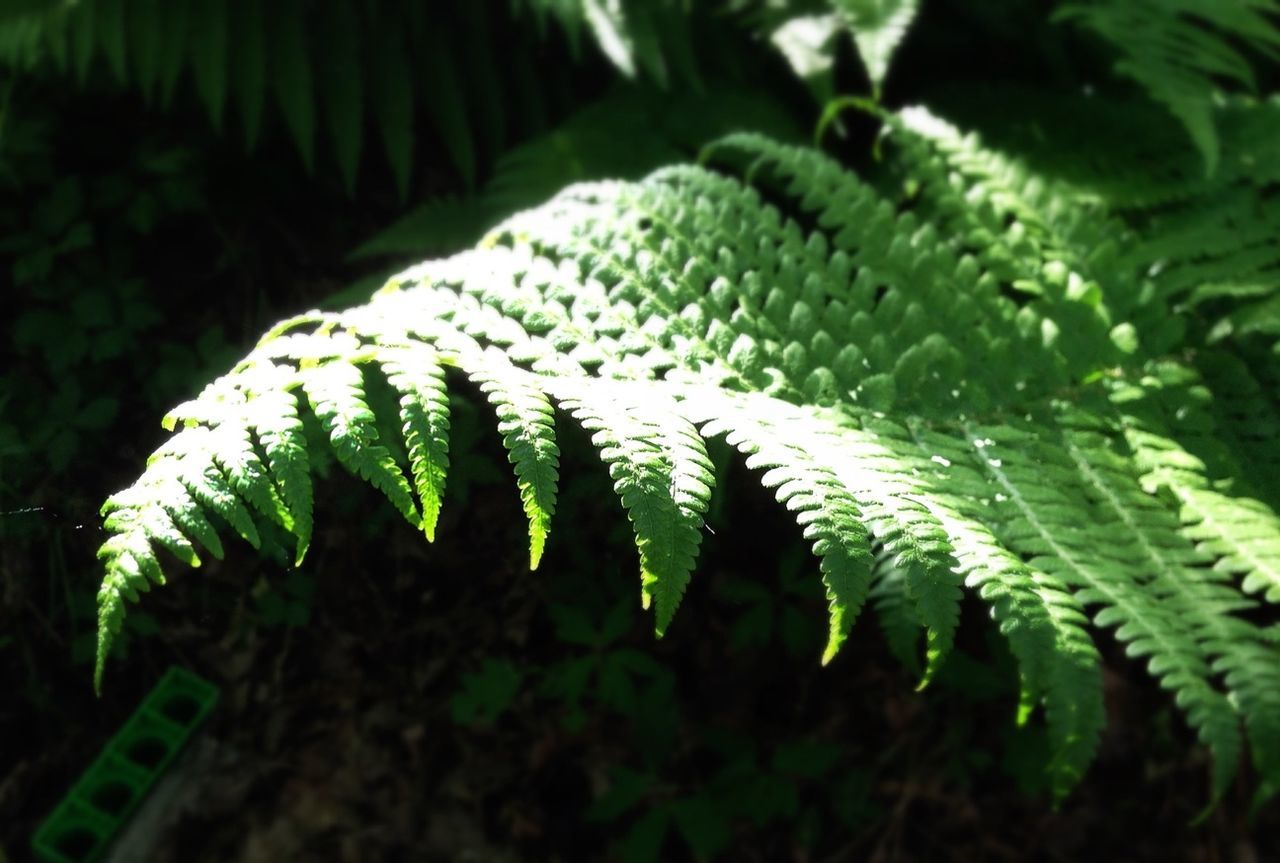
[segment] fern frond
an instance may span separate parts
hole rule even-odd
[[[106,572],[98,594],[99,623],[98,654],[95,666],[95,687],[100,687],[106,658],[115,637],[123,626],[125,600],[138,602],[139,594],[150,590],[150,584],[163,585],[165,580],[153,546],[163,547],[188,566],[199,567],[201,561],[173,515],[178,512],[180,521],[192,526],[201,517],[194,498],[175,476],[167,459],[162,457],[155,462],[161,467],[152,469],[130,488],[111,497],[103,506],[104,526],[112,535],[98,551],[98,559],[103,561]]]
[[[433,541],[442,503],[449,464],[449,446],[450,412],[444,377],[444,368],[435,352],[421,345],[409,344],[400,347],[381,350],[378,361],[392,387],[400,394],[400,419],[422,517],[422,527],[429,541]]]
[[[712,467],[701,436],[690,421],[682,416],[674,400],[661,392],[622,382],[588,383],[567,380],[555,386],[559,402],[592,436],[592,444],[599,450],[634,529],[641,565],[641,588],[644,608],[654,605],[657,635],[664,634],[685,592],[701,541],[701,533],[713,483]]]
[[[246,415],[252,399],[242,389],[218,386],[205,394],[212,403],[231,412],[234,419],[229,422],[218,422],[218,412],[193,411],[187,406],[181,406],[165,417],[164,425],[171,430],[179,419],[186,425],[211,421],[207,445],[213,459],[224,473],[237,494],[264,516],[288,529],[292,528],[291,515],[271,480],[268,468],[262,461],[253,443],[252,430]],[[163,459],[166,453],[162,450],[157,457]],[[199,403],[190,407],[203,408]]]
[[[170,105],[187,79],[215,130],[224,130],[229,103],[235,108],[246,147],[255,147],[268,115],[279,117],[307,169],[315,167],[323,136],[347,190],[355,188],[366,146],[366,115],[381,142],[401,197],[407,196],[414,166],[417,107],[420,103],[437,128],[455,170],[469,188],[475,183],[478,145],[491,154],[505,143],[506,131],[492,125],[493,112],[478,111],[483,104],[499,104],[519,89],[536,91],[546,78],[530,67],[507,72],[507,65],[487,62],[514,22],[503,20],[477,30],[475,4],[450,8],[348,0],[259,2],[248,0],[80,0],[50,3],[0,22],[0,66],[28,73],[70,75],[83,85],[97,62],[105,65],[116,85],[138,91],[146,101]],[[456,50],[444,33],[468,25],[474,38],[465,50]],[[684,12],[673,6],[663,19],[673,26],[688,26]],[[485,93],[468,93],[469,83],[483,79],[490,83]],[[546,118],[535,116],[534,129]]]
[[[872,581],[868,596],[875,610],[884,636],[890,651],[906,670],[915,675],[920,675],[919,644],[924,629],[914,614],[905,594],[905,580],[903,571],[893,565],[891,556],[883,552],[876,557],[872,573]]]
[[[1280,30],[1273,21],[1280,8],[1273,0],[1191,0],[1167,3],[1156,0],[1132,0],[1122,3],[1088,0],[1063,4],[1056,14],[1060,20],[1071,20],[1103,37],[1121,55],[1115,66],[1119,73],[1136,81],[1180,121],[1202,155],[1206,174],[1213,175],[1219,162],[1220,148],[1212,103],[1220,79],[1252,90],[1256,79],[1249,59],[1236,47],[1239,43],[1272,60],[1280,49]]]
[[[1257,355],[1257,341],[1235,336],[1209,348],[1205,320],[1140,263],[1150,211],[1109,205],[1083,183],[1039,180],[1029,166],[920,111],[888,118],[896,153],[876,186],[816,152],[741,133],[708,148],[704,165],[661,168],[640,181],[578,184],[496,226],[475,250],[410,269],[356,309],[298,317],[272,330],[244,362],[170,417],[181,428],[131,489],[112,500],[101,603],[101,662],[125,608],[161,572],[153,544],[195,562],[194,540],[219,553],[212,531],[224,521],[250,540],[272,522],[296,535],[301,553],[311,535],[310,482],[299,410],[311,409],[343,464],[381,490],[408,520],[433,535],[447,468],[446,367],[464,372],[493,405],[530,527],[530,565],[539,564],[555,506],[559,469],[555,411],[589,431],[636,533],[643,601],[655,606],[657,632],[667,632],[694,567],[714,473],[704,439],[722,436],[794,515],[818,561],[831,613],[823,661],[831,661],[870,595],[898,653],[912,656],[925,633],[921,686],[932,680],[954,642],[965,588],[984,601],[1018,664],[1020,722],[1042,712],[1052,746],[1051,789],[1061,798],[1087,769],[1104,719],[1099,655],[1090,628],[1115,628],[1115,637],[1170,694],[1214,759],[1212,795],[1220,798],[1247,748],[1261,778],[1261,798],[1280,790],[1280,647],[1272,629],[1251,621],[1260,597],[1274,600],[1280,531],[1272,488],[1275,368],[1261,362],[1244,377],[1239,358]],[[364,398],[364,385],[378,374],[399,398],[398,409]]]
[[[696,394],[684,401],[681,410],[701,425],[700,432],[706,437],[724,436],[729,444],[745,455],[747,468],[766,471],[761,481],[795,516],[819,561],[830,612],[829,636],[821,658],[824,664],[831,662],[846,639],[866,599],[871,579],[871,542],[856,501],[831,468],[823,464],[794,436],[794,422],[771,418],[765,406],[717,392]]]
[[[254,369],[247,382],[246,425],[260,444],[267,457],[267,465],[275,486],[251,483],[246,498],[265,515],[293,534],[296,540],[295,565],[300,564],[310,544],[313,526],[313,496],[307,443],[296,397],[290,390],[297,380],[291,372],[274,363]]]
[[[1047,567],[1028,565],[1016,551],[1002,544],[989,510],[1007,504],[1010,498],[999,490],[999,478],[988,473],[1004,464],[987,452],[995,442],[978,436],[967,440],[934,432],[918,425],[911,430],[915,443],[949,463],[942,494],[935,496],[933,507],[951,538],[965,583],[987,602],[1018,663],[1022,685],[1019,720],[1024,723],[1032,710],[1043,704],[1052,740],[1053,759],[1049,767],[1050,787],[1060,799],[1078,782],[1094,753],[1105,719],[1101,695],[1100,657],[1086,629],[1087,618],[1082,600],[1071,592],[1069,583]],[[892,592],[882,589],[892,622]]]
[[[1268,602],[1280,604],[1280,520],[1270,508],[1261,502],[1247,498],[1235,498],[1207,489],[1188,489],[1183,492],[1185,535],[1197,543],[1202,552],[1216,559],[1215,568],[1242,578],[1241,587],[1245,592],[1259,594]]]
[[[212,455],[214,444],[209,439],[209,433],[194,433],[172,438],[173,453],[177,456],[176,466],[179,478],[192,496],[206,510],[222,517],[243,538],[255,548],[261,548],[261,538],[251,515],[222,470],[215,462]],[[214,552],[215,556],[220,557],[220,552]]]
[[[910,29],[919,9],[919,0],[836,0],[835,7],[844,15],[873,88],[873,94],[878,96],[887,75],[890,60]]]
[[[529,522],[530,568],[536,569],[542,557],[555,508],[559,477],[559,449],[555,439],[552,405],[543,387],[532,375],[513,365],[502,352],[467,350],[460,355],[459,363],[485,394],[497,413],[504,446],[515,471],[522,504]]]
[[[512,4],[519,8],[527,4],[541,25],[551,18],[565,31],[576,50],[584,30],[590,33],[598,48],[619,71],[631,79],[642,73],[664,86],[674,77],[673,68],[685,80],[697,80],[692,58],[693,54],[688,11],[683,4],[669,0],[587,0],[567,3],[560,0],[517,0]]]
[[[1221,792],[1234,771],[1242,748],[1237,718],[1228,698],[1213,686],[1209,660],[1186,622],[1177,611],[1144,590],[1149,573],[1132,559],[1145,549],[1122,529],[1107,529],[1107,544],[1101,546],[1094,534],[1109,522],[1093,517],[1083,525],[1072,523],[1091,503],[1087,488],[1097,489],[1101,480],[1078,457],[1070,459],[1059,448],[1044,445],[1032,431],[968,427],[973,439],[992,442],[984,446],[985,466],[1007,504],[997,511],[1006,521],[995,529],[1006,545],[1031,558],[1029,564],[1071,586],[1078,602],[1104,606],[1093,618],[1095,626],[1118,626],[1116,637],[1127,644],[1127,654],[1136,657],[1149,656],[1149,670],[1167,687],[1176,691],[1179,704],[1215,755],[1215,795]]]
[[[617,86],[599,100],[588,104],[546,132],[506,151],[495,160],[490,178],[475,194],[436,197],[421,204],[351,252],[354,259],[391,255],[407,260],[453,252],[469,247],[499,220],[542,201],[570,183],[603,178],[638,179],[653,169],[691,154],[705,142],[738,127],[743,115],[782,138],[800,139],[801,134],[770,99],[734,84],[716,81],[717,98],[710,106],[702,94],[664,91],[633,85]]]
[[[818,4],[761,4],[755,28],[768,34],[770,41],[785,59],[795,74],[807,83],[818,102],[827,104],[834,95],[834,72],[839,40],[850,34],[871,86],[873,99],[878,101],[892,56],[907,34],[919,9],[919,0],[828,0]]]
[[[414,526],[421,527],[422,523],[412,489],[389,449],[380,443],[374,415],[365,400],[362,373],[356,365],[342,360],[320,362],[311,366],[304,365],[300,372],[301,383],[315,414],[320,421],[340,462],[354,474],[364,479],[384,494],[397,510]]]
[[[1271,448],[1261,438],[1252,446],[1242,446],[1240,437],[1226,430],[1243,405],[1242,433],[1266,433],[1274,416],[1265,402],[1251,402],[1257,385],[1242,367],[1223,355],[1202,355],[1201,362],[1235,372],[1216,381],[1215,390],[1234,409],[1210,413],[1207,407],[1217,403],[1196,371],[1165,364],[1154,367],[1145,388],[1116,386],[1110,397],[1120,408],[1126,436],[1147,490],[1166,489],[1178,500],[1183,536],[1195,543],[1200,552],[1215,561],[1214,568],[1240,578],[1245,593],[1258,593],[1271,603],[1280,599],[1275,588],[1280,571],[1280,546],[1275,542],[1280,523],[1260,490],[1275,488]],[[1253,411],[1263,411],[1261,421]]]
[[[1145,586],[1148,593],[1160,598],[1163,611],[1179,619],[1180,625],[1162,624],[1163,634],[1189,657],[1195,652],[1218,673],[1227,670],[1226,682],[1232,703],[1252,726],[1256,725],[1250,705],[1256,703],[1254,695],[1267,685],[1254,674],[1261,670],[1250,661],[1240,663],[1241,653],[1256,638],[1249,623],[1226,615],[1254,606],[1223,582],[1226,575],[1197,566],[1204,562],[1174,528],[1174,515],[1142,493],[1127,471],[1128,465],[1097,438],[1077,435],[1068,438],[1067,452],[1079,468],[1092,502],[1121,529],[1116,534],[1125,538],[1113,556],[1116,568],[1133,567],[1129,578]],[[1224,791],[1232,772],[1224,768],[1223,750],[1230,753],[1236,742],[1210,736],[1204,741],[1216,752],[1218,769],[1215,776],[1215,794]],[[1250,737],[1256,757],[1266,751],[1266,742]],[[1209,723],[1201,727],[1202,735],[1214,733]]]

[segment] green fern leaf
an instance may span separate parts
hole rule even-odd
[[[191,495],[207,511],[216,513],[226,520],[235,531],[255,548],[261,548],[261,538],[251,515],[213,457],[214,444],[209,439],[209,432],[201,427],[195,427],[171,439],[169,446],[160,451],[160,459],[172,455],[176,460],[175,468],[181,481]]]
[[[96,0],[94,13],[91,25],[95,33],[98,49],[107,62],[109,68],[117,83],[125,83],[128,79],[127,65],[128,59],[125,0]]]
[[[1184,155],[1160,160],[1185,187],[1163,199],[1144,184],[1106,204],[1084,163],[1051,177],[920,109],[888,116],[890,156],[867,183],[820,153],[736,134],[708,149],[704,165],[661,168],[638,182],[581,183],[495,227],[476,250],[407,270],[361,307],[300,316],[275,327],[242,363],[169,418],[184,425],[131,488],[111,500],[100,606],[100,663],[130,601],[161,575],[153,546],[196,562],[193,539],[218,554],[214,513],[251,541],[271,521],[297,536],[300,556],[311,536],[311,492],[300,390],[346,466],[382,491],[405,516],[433,536],[447,469],[448,410],[442,368],[459,367],[492,403],[530,527],[530,565],[542,558],[560,476],[553,401],[591,434],[636,532],[643,594],[665,633],[691,576],[714,474],[703,437],[725,437],[795,517],[819,562],[831,618],[824,660],[831,660],[870,596],[897,652],[931,681],[955,640],[964,589],[985,603],[1018,664],[1018,722],[1045,721],[1051,746],[1050,787],[1059,799],[1078,782],[1095,750],[1104,717],[1100,663],[1091,628],[1114,628],[1116,640],[1162,685],[1214,758],[1212,796],[1221,797],[1247,750],[1260,776],[1259,801],[1280,788],[1280,639],[1255,619],[1257,600],[1275,597],[1280,522],[1275,513],[1275,367],[1266,333],[1230,333],[1209,344],[1217,320],[1265,293],[1196,292],[1194,265],[1256,274],[1271,266],[1252,232],[1240,234],[1250,254],[1236,255],[1227,226],[1270,205],[1242,167],[1195,180]],[[1253,155],[1275,118],[1272,104],[1232,105],[1222,140]],[[1147,228],[1209,202],[1201,253],[1170,248]],[[400,405],[373,408],[363,394],[364,368],[384,374]]]
[[[632,29],[628,23],[628,8],[619,0],[582,0],[582,15],[600,49],[619,71],[628,77],[634,77],[637,71]]]
[[[269,89],[267,80],[268,60],[267,36],[263,5],[255,0],[238,0],[233,7],[236,37],[230,44],[231,73],[234,77],[232,86],[241,120],[245,149],[253,150],[260,134],[262,117]]]
[[[412,489],[388,448],[380,442],[372,411],[365,400],[362,373],[356,365],[339,360],[322,361],[315,365],[305,366],[299,371],[303,389],[329,438],[338,460],[354,474],[369,482],[386,496],[397,510],[415,527],[422,527],[422,521]]]
[[[88,75],[96,50],[96,39],[94,27],[94,4],[80,4],[69,14],[67,32],[69,58],[72,70],[78,83],[83,85]]]
[[[728,443],[746,455],[748,468],[767,470],[762,481],[795,516],[819,559],[830,611],[829,635],[822,657],[824,665],[832,660],[845,640],[866,599],[871,581],[870,541],[856,500],[844,487],[835,471],[816,460],[795,434],[795,419],[772,423],[763,418],[769,415],[768,407],[728,398],[718,393],[700,393],[687,399],[683,409],[702,424],[701,433],[709,437],[725,435]]]
[[[1280,603],[1280,521],[1269,507],[1258,501],[1245,498],[1234,498],[1206,489],[1189,489],[1183,492],[1184,519],[1189,525],[1183,532],[1187,537],[1201,544],[1200,548],[1206,555],[1217,559],[1216,568],[1243,578],[1241,586],[1245,592],[1261,594],[1269,603]]]
[[[876,612],[883,633],[890,651],[909,673],[919,676],[922,672],[919,657],[919,643],[924,630],[905,594],[904,572],[892,564],[891,555],[882,553],[876,558],[873,570],[873,578],[868,597]]]
[[[133,75],[146,100],[149,104],[155,99],[160,81],[164,48],[163,16],[160,0],[133,0],[127,22],[128,30],[127,41]]]
[[[465,106],[461,94],[465,91],[457,75],[456,57],[452,47],[440,31],[428,24],[428,29],[421,35],[423,71],[421,86],[430,88],[438,97],[427,101],[426,108],[455,168],[468,190],[474,187],[477,173],[474,143]],[[406,125],[397,119],[400,104],[392,104],[386,109],[388,119],[383,121],[383,132],[393,168],[400,163]],[[396,53],[384,57],[385,66],[374,65],[374,70],[382,69],[385,77],[394,76]],[[396,95],[398,91],[390,90],[387,96]]]
[[[1107,606],[1093,618],[1098,626],[1121,625],[1116,634],[1132,657],[1149,656],[1149,668],[1167,686],[1176,690],[1192,724],[1215,755],[1214,794],[1221,794],[1234,771],[1242,748],[1238,724],[1231,701],[1212,687],[1210,670],[1213,657],[1199,629],[1205,614],[1239,609],[1248,603],[1199,577],[1184,581],[1171,570],[1191,574],[1189,548],[1177,545],[1178,534],[1167,523],[1171,515],[1140,494],[1137,484],[1124,475],[1124,467],[1098,438],[1069,437],[1053,475],[1063,490],[1073,487],[1103,513],[1100,523],[1117,526],[1105,532],[1108,546],[1098,563],[1081,561],[1073,546],[1057,542],[1052,549],[1070,569],[1064,571],[1063,580],[1078,579],[1086,588],[1076,594],[1081,601]],[[1027,477],[1017,479],[1014,465],[998,468],[1002,483],[1014,493],[1019,481],[1024,487],[1017,498],[1030,518],[1043,525],[1061,517],[1043,493],[1033,502],[1026,492]],[[1152,593],[1161,601],[1158,605],[1134,589],[1146,579],[1154,579]],[[1160,542],[1149,536],[1148,519],[1165,519]]]
[[[633,527],[640,556],[642,601],[645,608],[654,605],[657,635],[664,635],[688,584],[701,540],[703,522],[713,482],[712,469],[703,441],[693,424],[681,416],[674,401],[658,392],[621,382],[578,384],[566,380],[555,388],[560,402],[589,432],[608,470]]]
[[[252,402],[241,389],[214,386],[204,394],[221,407],[229,410],[225,421],[220,421],[216,415],[203,410],[199,402],[177,408],[165,417],[164,424],[171,431],[179,420],[188,428],[184,429],[190,435],[192,427],[209,426],[205,444],[214,461],[238,495],[265,517],[288,530],[293,528],[289,511],[282,500],[253,444],[252,429],[245,419]]]
[[[1078,783],[1093,756],[1105,719],[1101,695],[1100,658],[1085,627],[1087,619],[1082,602],[1071,594],[1068,583],[1044,568],[1033,568],[1001,544],[999,537],[981,523],[993,503],[999,510],[1010,502],[983,473],[1004,467],[988,437],[962,440],[917,426],[911,430],[914,442],[950,464],[943,487],[949,494],[933,496],[932,512],[939,517],[952,541],[965,582],[987,602],[1018,663],[1022,686],[1019,721],[1025,723],[1031,710],[1042,704],[1050,730],[1053,757],[1049,766],[1050,788],[1059,799]],[[904,631],[903,612],[894,605],[906,605],[905,574],[894,566],[888,586],[880,588],[894,627]]]
[[[253,484],[264,489],[248,498],[258,510],[293,534],[296,540],[295,565],[300,565],[310,544],[313,526],[313,498],[308,451],[302,422],[298,415],[298,400],[289,389],[298,382],[293,374],[276,365],[265,365],[253,370],[248,386],[250,397],[246,406],[247,423],[266,455],[268,471],[275,485]]]
[[[392,21],[375,21],[366,50],[373,52],[370,58],[370,96],[374,113],[377,119],[385,152],[402,199],[406,197],[411,174],[414,139],[414,78],[404,44],[404,38]],[[442,101],[457,105],[458,99],[455,94],[442,94]],[[442,80],[440,86],[448,86]]]
[[[152,539],[144,529],[132,529],[120,522],[116,522],[116,534],[99,549],[98,558],[104,563],[105,573],[98,595],[98,632],[94,679],[95,692],[100,693],[105,664],[115,638],[123,626],[126,600],[136,602],[140,593],[149,591],[149,583],[163,584],[164,580],[151,545]]]
[[[281,0],[269,20],[272,24],[270,60],[269,70],[276,99],[305,166],[309,172],[314,166],[315,126],[315,101],[312,68],[308,47],[307,22],[300,0]]]
[[[359,164],[364,128],[364,84],[361,74],[361,21],[353,6],[344,0],[324,6],[324,13],[317,18],[319,34],[318,41],[319,52],[325,59],[317,68],[318,87],[324,94],[325,103],[323,107],[326,124],[346,190],[350,194],[354,191]]]
[[[429,541],[433,541],[443,497],[448,466],[449,403],[444,380],[444,369],[433,352],[418,345],[407,345],[400,349],[381,352],[379,362],[391,384],[400,394],[400,418],[421,511],[423,528]]]
[[[918,11],[918,0],[834,0],[834,5],[844,16],[876,95],[880,93],[892,56],[904,38]]]
[[[104,523],[110,531],[139,531],[161,545],[188,566],[197,567],[202,563],[193,546],[174,519],[173,512],[190,511],[191,499],[185,488],[165,472],[147,477],[146,482],[109,498],[102,511],[107,517]],[[157,583],[163,583],[163,577]]]
[[[481,352],[473,348],[461,350],[458,362],[471,379],[477,383],[497,412],[498,428],[515,471],[522,504],[529,523],[530,569],[536,569],[542,557],[554,512],[559,478],[559,450],[555,439],[552,406],[538,380],[512,363],[500,352],[491,351]]]
[[[163,38],[161,42],[159,62],[159,93],[161,106],[167,107],[171,104],[187,61],[192,34],[191,5],[186,2],[163,2],[160,8],[160,20],[163,24]],[[92,4],[81,4],[80,9],[86,8]]]
[[[1220,147],[1212,100],[1217,88],[1214,78],[1226,79],[1252,90],[1254,83],[1253,69],[1233,43],[1242,43],[1273,59],[1280,48],[1280,28],[1273,22],[1278,6],[1269,0],[1220,1],[1216,0],[1185,0],[1174,5],[1150,0],[1117,3],[1092,1],[1066,3],[1057,11],[1058,20],[1072,20],[1102,36],[1121,53],[1115,70],[1141,84],[1154,99],[1162,103],[1182,123],[1203,158],[1206,175],[1214,175],[1219,161]]]
[[[188,0],[191,6],[190,31],[191,66],[196,87],[215,128],[221,129],[224,115],[229,69],[228,45],[229,41],[228,3],[224,0]]]
[[[485,3],[459,4],[456,10],[462,17],[460,24],[461,43],[465,46],[463,55],[474,59],[466,83],[468,90],[467,102],[475,118],[477,143],[484,147],[486,159],[490,161],[499,155],[508,140],[507,119],[508,105],[499,73],[509,62],[505,55],[501,62],[495,55],[492,35],[494,22],[490,20]],[[503,46],[504,55],[508,46]]]

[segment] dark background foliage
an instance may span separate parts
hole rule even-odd
[[[319,544],[296,572],[235,548],[132,613],[101,700],[90,689],[99,501],[127,482],[163,436],[156,420],[166,407],[192,395],[281,316],[368,290],[386,268],[467,245],[494,220],[581,177],[634,176],[659,163],[692,155],[716,132],[747,125],[802,138],[821,107],[750,31],[750,16],[694,16],[695,67],[625,82],[584,36],[483,4],[484,29],[455,9],[431,19],[436,37],[454,48],[445,74],[416,53],[403,57],[416,82],[408,160],[378,149],[387,125],[374,109],[351,121],[365,146],[343,157],[340,131],[304,165],[286,109],[268,112],[251,151],[228,123],[211,124],[206,77],[183,75],[168,105],[114,76],[111,50],[93,56],[83,83],[40,65],[5,73],[0,138],[0,322],[0,858],[23,859],[33,830],[169,664],[184,664],[220,685],[223,698],[206,731],[224,759],[216,772],[191,774],[188,805],[155,836],[155,860],[671,860],[1280,859],[1275,808],[1247,822],[1247,782],[1198,826],[1188,826],[1207,800],[1208,760],[1156,687],[1141,673],[1108,674],[1109,731],[1086,782],[1054,813],[1039,774],[1046,746],[1039,727],[1016,728],[1013,666],[976,605],[967,609],[959,648],[939,682],[921,695],[867,618],[834,664],[819,668],[824,603],[794,526],[732,468],[714,501],[705,553],[679,622],[657,643],[639,611],[623,514],[601,507],[607,476],[571,428],[561,429],[572,476],[541,571],[526,573],[518,505],[484,402],[459,396],[450,492],[436,546],[428,546],[337,469],[319,489]],[[924,100],[963,79],[1063,87],[1107,83],[1108,60],[1091,41],[1050,24],[1045,6],[931,1],[902,47],[884,97],[892,105]],[[850,161],[867,161],[873,125],[851,116],[829,146]],[[837,90],[865,92],[866,77],[845,45],[836,63]],[[307,5],[308,27],[320,30],[341,2]],[[1108,669],[1133,671],[1121,651],[1103,637]],[[318,117],[337,112],[330,91],[317,86]]]

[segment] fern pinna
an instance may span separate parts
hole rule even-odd
[[[476,250],[406,270],[364,305],[339,313],[311,313],[280,323],[236,368],[165,418],[174,433],[133,486],[107,501],[97,680],[130,600],[163,581],[158,546],[191,565],[222,552],[219,536],[227,527],[255,546],[291,534],[300,561],[313,533],[308,438],[303,426],[314,417],[340,463],[381,491],[408,521],[432,539],[449,469],[449,375],[470,377],[494,406],[529,525],[531,567],[537,567],[555,510],[559,471],[554,415],[589,430],[636,535],[643,603],[654,608],[658,634],[667,629],[692,577],[714,476],[705,441],[723,437],[791,513],[812,547],[830,605],[829,662],[868,601],[880,615],[897,654],[921,658],[923,687],[953,646],[963,591],[981,596],[1019,663],[1022,722],[1041,710],[1053,743],[1052,786],[1059,797],[1074,787],[1092,758],[1105,717],[1094,627],[1106,629],[1160,681],[1215,758],[1213,797],[1221,796],[1247,752],[1261,778],[1260,801],[1280,788],[1280,656],[1275,632],[1244,611],[1280,599],[1280,525],[1275,512],[1274,399],[1266,376],[1250,373],[1251,337],[1231,332],[1209,341],[1202,308],[1167,286],[1149,258],[1151,213],[1108,207],[1086,183],[1047,179],[918,108],[885,117],[890,156],[872,186],[821,153],[742,133],[709,146],[702,164],[663,168],[640,182],[580,184],[496,227]],[[373,384],[395,392],[390,403],[366,396]],[[1236,106],[1275,119],[1276,104]]]

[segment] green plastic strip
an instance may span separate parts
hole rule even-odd
[[[37,858],[46,863],[95,863],[218,701],[218,687],[183,669],[173,666],[169,670],[92,763],[33,836],[32,847]]]

